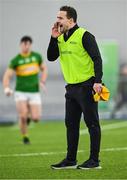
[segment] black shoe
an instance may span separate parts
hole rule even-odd
[[[83,163],[84,164],[78,165],[77,169],[93,169],[91,168],[100,169],[103,168],[99,165],[99,161],[95,161],[92,159],[88,159],[88,160]]]
[[[60,162],[60,163],[52,165],[51,166],[52,169],[76,169],[77,167],[77,161],[70,161],[66,159],[65,159]]]
[[[23,139],[23,143],[26,144],[30,144],[30,141],[28,137],[24,137]]]
[[[28,117],[27,120],[27,125],[29,125],[31,121],[31,118]]]

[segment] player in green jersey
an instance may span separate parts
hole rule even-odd
[[[16,75],[16,83],[14,95],[17,110],[19,117],[19,121],[21,132],[23,137],[23,141],[25,144],[29,144],[30,142],[28,135],[28,130],[27,126],[29,123],[31,118],[34,122],[38,122],[40,118],[41,114],[41,105],[40,88],[40,84],[45,92],[46,91],[45,82],[46,82],[47,74],[47,68],[40,54],[32,51],[32,38],[28,36],[23,36],[20,42],[20,44],[21,52],[15,57],[11,60],[9,66],[6,71],[4,75],[3,80],[4,91],[7,96],[13,95],[13,91],[10,87],[10,81],[12,77],[12,76]],[[42,73],[41,78],[39,78],[39,74],[40,70]]]

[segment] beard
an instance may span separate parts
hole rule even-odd
[[[59,28],[60,33],[62,34],[67,32],[68,30],[68,26],[64,25],[60,25]]]

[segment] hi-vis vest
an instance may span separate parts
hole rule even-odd
[[[83,82],[89,79],[93,76],[95,76],[94,69],[94,65],[92,60],[85,49],[84,48],[82,44],[82,39],[83,35],[86,31],[86,30],[82,28],[78,28],[69,38],[65,43],[63,33],[62,35],[58,37],[58,44],[60,56],[60,61],[61,67],[64,77],[65,81],[69,84],[74,84],[78,83]]]

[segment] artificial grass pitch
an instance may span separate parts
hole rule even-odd
[[[66,153],[66,132],[63,121],[45,121],[38,124],[31,124],[29,132],[30,136],[31,144],[27,145],[22,144],[18,126],[16,125],[8,127],[0,127],[0,179],[127,179],[127,121],[117,121],[115,120],[109,121],[101,121],[101,126],[108,128],[103,128],[102,132],[102,136],[101,151],[100,156],[102,169],[98,170],[97,169],[87,170],[69,170],[52,170],[49,165],[56,163],[60,161],[65,157]],[[89,153],[89,137],[87,133],[80,135],[79,150],[77,158],[79,164],[88,159]],[[83,122],[81,124],[81,130],[86,128]],[[123,125],[119,127],[119,123],[123,123]],[[108,126],[109,124],[112,124],[109,129]],[[112,126],[116,128],[111,128]]]

